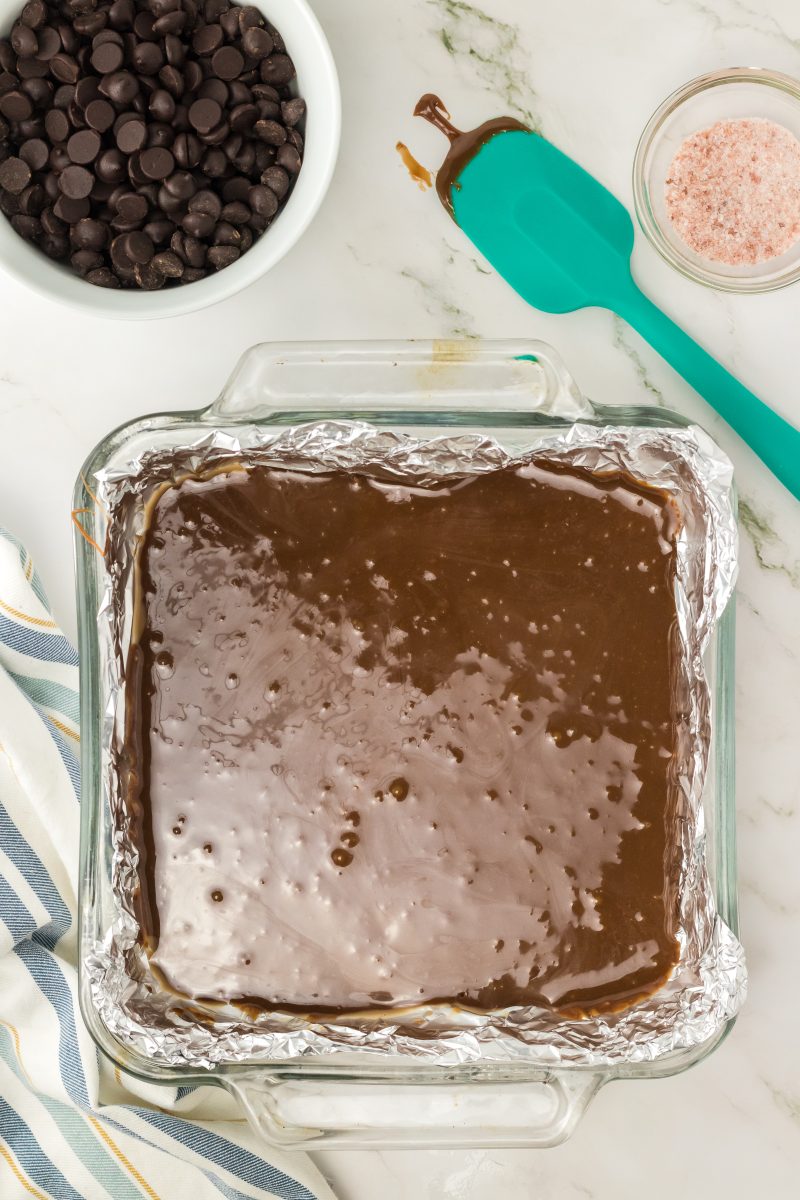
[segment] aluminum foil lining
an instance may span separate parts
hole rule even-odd
[[[288,428],[277,434],[258,426],[240,427],[235,435],[214,429],[193,445],[153,452],[119,470],[102,472],[96,480],[99,501],[109,510],[107,589],[99,614],[106,708],[103,768],[114,910],[102,934],[89,945],[84,964],[94,1005],[108,1029],[121,1043],[158,1065],[198,1068],[315,1056],[407,1056],[448,1065],[493,1062],[550,1068],[562,1064],[607,1069],[653,1060],[710,1041],[739,1009],[746,995],[746,970],[742,945],[717,913],[706,858],[706,817],[703,800],[711,734],[709,693],[703,666],[703,652],[733,590],[737,566],[737,533],[731,498],[731,464],[703,430],[601,426],[578,423],[563,432],[532,438],[529,450],[511,454],[492,438],[467,433],[422,440],[358,422],[324,421]],[[657,993],[619,1013],[573,1020],[531,1006],[478,1014],[438,1005],[356,1019],[350,1015],[312,1021],[296,1015],[267,1012],[251,1017],[232,1007],[205,1007],[165,991],[151,972],[140,946],[132,896],[137,882],[137,851],[128,838],[110,748],[123,716],[125,651],[129,625],[133,551],[147,492],[157,483],[226,459],[320,472],[336,467],[373,471],[424,486],[449,476],[491,471],[534,454],[594,470],[622,469],[676,496],[684,522],[678,541],[676,597],[683,671],[691,703],[680,785],[683,847],[680,895],[679,960],[668,982]]]

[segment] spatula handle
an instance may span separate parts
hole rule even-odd
[[[800,500],[800,431],[781,417],[746,388],[642,293],[635,288],[615,308],[725,420],[754,451],[792,494]]]

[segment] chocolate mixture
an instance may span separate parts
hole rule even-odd
[[[420,98],[414,110],[414,115],[424,118],[449,139],[450,146],[444,161],[436,173],[436,187],[439,197],[452,216],[454,216],[452,193],[454,188],[459,188],[458,178],[465,167],[486,143],[498,133],[512,131],[531,132],[528,128],[513,117],[508,116],[491,119],[473,130],[461,131],[454,126],[441,99],[433,93],[427,93]],[[398,142],[398,151],[402,145],[401,156],[411,172],[413,178],[418,178],[408,161],[415,162],[404,145]]]
[[[661,985],[677,958],[675,877],[680,854],[673,777],[677,725],[674,580],[676,516],[667,497],[623,474],[599,476],[534,457],[528,462],[429,490],[388,484],[343,470],[314,476],[257,466],[167,485],[152,503],[138,561],[135,630],[127,669],[127,735],[120,761],[125,802],[134,815],[142,857],[142,924],[151,960],[173,988],[188,995],[314,1012],[355,1010],[441,1000],[482,1009],[529,1003],[581,1014],[623,1006]]]

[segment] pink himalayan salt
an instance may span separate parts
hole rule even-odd
[[[761,118],[723,120],[686,138],[672,161],[665,184],[666,211],[678,235],[696,253],[709,260],[735,266],[754,265],[779,256],[800,239],[800,142],[785,127]]]

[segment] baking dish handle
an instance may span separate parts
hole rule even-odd
[[[288,413],[307,419],[361,416],[384,423],[401,411],[416,409],[481,416],[503,411],[570,421],[595,418],[594,405],[583,395],[555,349],[538,340],[473,341],[464,339],[451,341],[277,343],[254,345],[243,354],[221,393],[202,416],[210,425],[232,420],[264,421]]]
[[[411,1083],[384,1077],[359,1079],[324,1076],[275,1075],[256,1071],[224,1080],[224,1086],[235,1096],[255,1130],[270,1144],[287,1149],[359,1149],[460,1146],[541,1148],[555,1145],[568,1138],[605,1077],[600,1073],[578,1072],[547,1073],[538,1079],[516,1080],[455,1079],[451,1074],[442,1080]]]

